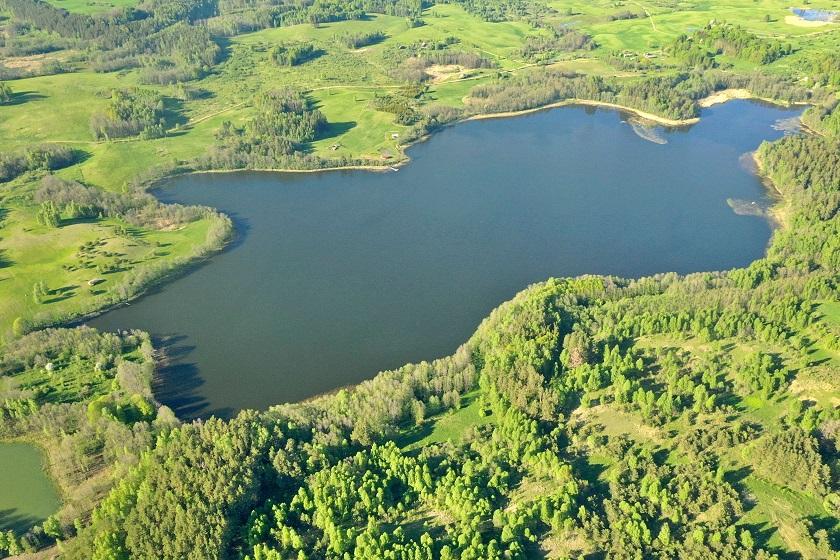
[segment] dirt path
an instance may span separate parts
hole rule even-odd
[[[223,108],[210,114],[205,115],[197,118],[193,120],[189,120],[185,125],[194,125],[229,111],[246,105],[248,103],[243,101],[239,103]]]
[[[634,4],[642,8],[645,13],[649,19],[653,30],[654,32],[658,32],[652,15],[648,9],[645,6],[638,2],[631,2]]]

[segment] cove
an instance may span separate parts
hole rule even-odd
[[[636,277],[657,273],[720,270],[744,265],[763,255],[772,227],[763,217],[736,215],[726,202],[728,198],[767,203],[765,186],[740,161],[744,154],[783,134],[780,124],[802,112],[742,100],[704,109],[700,122],[690,128],[653,130],[643,134],[617,111],[570,106],[508,119],[472,121],[451,127],[409,150],[412,162],[397,172],[344,171],[309,174],[248,172],[181,176],[170,181],[157,193],[164,201],[209,205],[232,215],[239,233],[236,243],[204,265],[142,299],[93,319],[90,324],[104,330],[140,328],[164,339],[171,362],[160,374],[155,393],[181,417],[221,415],[305,398],[368,378],[383,370],[452,353],[492,309],[528,285],[552,277],[593,273]]]
[[[0,531],[13,530],[18,533],[22,533],[36,523],[40,523],[60,508],[60,500],[55,486],[44,470],[45,458],[41,450],[36,445],[14,442],[16,443],[0,443],[0,518]]]

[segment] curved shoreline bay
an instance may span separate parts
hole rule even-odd
[[[726,199],[759,200],[766,195],[760,179],[737,164],[741,155],[783,134],[773,124],[802,112],[739,100],[704,110],[702,121],[689,128],[656,130],[656,143],[637,134],[618,111],[570,106],[511,119],[490,119],[459,124],[410,149],[412,162],[397,173],[336,172],[313,174],[260,173],[187,175],[173,179],[158,193],[163,200],[212,206],[232,215],[240,235],[236,244],[201,268],[131,305],[107,313],[89,322],[100,329],[141,328],[165,339],[170,361],[161,376],[157,396],[182,416],[227,415],[241,408],[262,408],[280,402],[298,400],[370,377],[378,371],[451,353],[494,307],[531,283],[550,277],[593,273],[635,277],[670,271],[683,273],[739,267],[763,255],[772,227],[757,216],[736,216]]]

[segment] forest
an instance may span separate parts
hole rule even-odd
[[[162,136],[165,130],[164,105],[163,99],[153,92],[139,89],[134,91],[120,90],[114,90],[111,94],[109,106],[105,113],[96,113],[92,115],[90,126],[94,138],[98,140],[103,139],[118,138],[140,134],[146,138],[152,138]]]
[[[780,2],[645,3],[605,2],[560,4],[538,0],[314,0],[151,0],[108,3],[34,0],[0,0],[0,443],[27,442],[46,450],[46,468],[61,494],[61,509],[21,531],[0,530],[0,555],[107,560],[140,559],[532,559],[837,560],[840,556],[840,156],[840,69],[836,24],[808,27],[787,22],[790,5]],[[186,171],[390,167],[407,162],[405,148],[441,128],[472,117],[581,101],[618,105],[679,126],[696,121],[710,96],[736,90],[778,105],[806,104],[801,131],[758,147],[753,158],[761,175],[779,195],[771,212],[777,224],[764,257],[735,270],[629,279],[607,276],[545,279],[498,306],[452,356],[410,364],[314,399],[221,418],[179,419],[154,393],[166,355],[149,334],[134,330],[105,333],[77,324],[83,317],[134,299],[225,248],[236,236],[232,219],[213,208],[161,203],[152,192],[160,180]]]
[[[0,154],[0,182],[7,182],[27,172],[40,170],[53,171],[74,164],[79,158],[78,152],[66,146],[44,144],[35,146],[16,152]]]
[[[708,68],[716,66],[715,56],[721,54],[763,65],[773,62],[791,53],[792,49],[791,45],[760,38],[739,27],[722,24],[709,24],[703,29],[697,31],[691,35],[682,35],[669,47],[673,53],[695,67]]]

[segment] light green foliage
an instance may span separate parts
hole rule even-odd
[[[36,550],[59,539],[72,538],[74,520],[89,513],[123,470],[136,463],[141,452],[148,448],[157,434],[169,430],[173,425],[170,411],[161,407],[152,397],[151,384],[154,371],[153,350],[149,337],[144,333],[102,334],[86,326],[73,329],[47,329],[34,332],[5,345],[0,360],[0,446],[10,439],[35,443],[47,451],[48,474],[55,480],[61,495],[60,509],[41,525],[31,526],[59,507],[53,501],[32,510],[43,516],[39,519],[18,520],[13,517],[2,522],[15,524],[17,544],[29,550]],[[42,493],[37,493],[37,500],[44,500]],[[5,549],[0,541],[0,554]],[[47,497],[56,493],[51,489]]]
[[[11,87],[7,84],[3,82],[0,82],[0,104],[5,104],[11,102],[13,95]]]
[[[51,329],[35,332],[5,346],[0,363],[4,384],[0,397],[0,419],[18,418],[47,404],[71,403],[81,399],[109,396],[111,392],[122,388],[116,379],[119,370],[130,369],[123,364],[135,364],[146,372],[133,371],[129,374],[123,374],[125,384],[141,398],[149,397],[148,388],[151,382],[151,347],[147,337],[139,332],[125,337],[109,334],[100,334],[90,328],[69,329]],[[138,378],[139,382],[129,383],[128,378]],[[131,401],[132,393],[125,397]]]
[[[678,3],[548,2],[537,0],[465,0],[439,4],[402,0],[284,4],[235,0],[150,0],[132,13],[132,1],[4,0],[2,85],[0,254],[1,434],[46,442],[52,470],[67,498],[57,517],[22,536],[0,534],[0,551],[13,554],[65,537],[66,558],[290,558],[507,559],[535,557],[680,558],[731,560],[836,557],[840,420],[837,405],[840,352],[838,192],[836,23],[813,29],[788,20],[790,5],[779,0]],[[529,109],[574,98],[627,105],[660,118],[687,119],[700,115],[699,99],[724,88],[740,88],[776,101],[819,101],[805,121],[823,136],[790,136],[758,150],[763,170],[780,191],[782,227],[775,232],[767,257],[736,271],[627,280],[601,277],[555,279],[533,286],[493,312],[455,356],[386,372],[359,386],[304,403],[177,427],[177,419],[152,399],[152,348],[144,334],[104,335],[87,330],[36,330],[132,298],[170,272],[223,246],[231,223],[213,210],[160,205],[143,190],[156,178],[191,169],[389,165],[403,159],[405,145],[449,123],[480,113]],[[811,7],[831,8],[827,0],[813,0]]]
[[[94,13],[107,12],[116,9],[126,7],[132,7],[138,4],[138,0],[50,0],[50,2],[56,6],[72,12],[83,13]]]

